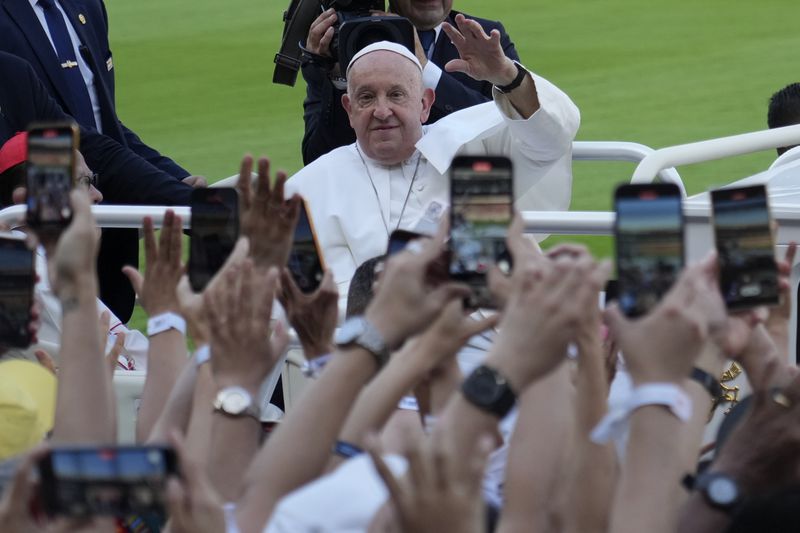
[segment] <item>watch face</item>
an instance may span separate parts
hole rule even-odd
[[[738,490],[734,482],[727,478],[723,477],[719,477],[710,481],[707,491],[709,496],[713,501],[723,505],[728,505],[736,501],[738,494]]]
[[[501,388],[495,379],[494,375],[490,372],[483,368],[478,368],[470,381],[470,387],[473,398],[485,404],[490,404],[496,400],[502,393]]]
[[[220,392],[221,396],[221,406],[223,411],[230,414],[241,414],[249,407],[252,401],[250,396],[244,389],[240,389],[237,387],[231,387]]]

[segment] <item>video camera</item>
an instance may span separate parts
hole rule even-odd
[[[352,57],[362,48],[372,43],[385,40],[402,44],[413,52],[415,47],[414,28],[410,21],[404,18],[395,16],[374,16],[371,11],[385,11],[386,7],[385,0],[291,0],[290,4],[283,16],[285,25],[280,49],[274,60],[276,64],[273,76],[273,83],[295,86],[297,74],[303,62],[304,51],[302,45],[305,41],[311,24],[322,12],[333,7],[338,14],[338,22],[331,45],[331,53],[340,65],[347,65]]]

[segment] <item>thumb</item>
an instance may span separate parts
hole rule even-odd
[[[603,318],[605,323],[611,331],[614,338],[619,338],[620,334],[627,326],[628,320],[621,312],[618,305],[615,303],[606,308],[603,314]]]
[[[137,269],[131,266],[124,266],[122,271],[130,282],[135,292],[139,296],[141,296],[141,290],[144,280],[143,276],[139,272]]]
[[[449,282],[439,286],[429,294],[427,300],[434,302],[438,309],[442,309],[447,303],[456,298],[467,298],[471,292],[469,287],[462,283]]]
[[[462,72],[468,75],[470,71],[469,64],[467,61],[460,59],[454,59],[449,61],[445,65],[445,71],[450,72]]]
[[[480,320],[469,320],[464,332],[466,336],[471,337],[496,326],[500,318],[500,314],[496,314],[483,318]]]

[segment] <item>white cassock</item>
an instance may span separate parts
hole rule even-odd
[[[434,201],[443,208],[449,205],[449,167],[455,155],[506,155],[513,160],[517,210],[567,210],[571,196],[571,145],[580,124],[579,110],[566,94],[548,81],[532,73],[541,107],[530,117],[524,120],[510,103],[507,96],[495,89],[493,101],[458,111],[423,129],[423,137],[417,142],[415,154],[402,164],[388,166],[369,159],[353,144],[335,149],[299,171],[286,183],[287,194],[298,193],[307,201],[327,267],[331,269],[338,286],[342,308],[354,270],[366,260],[385,253],[389,234],[396,228],[414,230]]]

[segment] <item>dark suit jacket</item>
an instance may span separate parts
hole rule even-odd
[[[303,163],[308,164],[333,149],[355,142],[355,133],[349,125],[348,117],[341,104],[341,97],[345,91],[336,89],[322,69],[314,65],[308,64],[303,66],[302,72],[307,85],[307,94],[304,104],[305,133],[302,144]],[[435,100],[427,123],[432,123],[455,111],[485,102],[492,98],[492,87],[490,83],[476,80],[462,73],[449,73],[444,71],[444,65],[450,60],[460,58],[457,50],[445,33],[441,31],[437,39],[431,61],[443,70],[436,92]],[[466,15],[469,18],[478,21],[487,34],[494,29],[499,30],[501,37],[501,44],[507,57],[516,60],[520,60],[515,48],[501,23]],[[453,25],[457,11],[450,11],[447,21]]]
[[[89,167],[100,174],[100,188],[104,193],[117,197],[124,197],[128,204],[188,205],[191,188],[153,166],[114,140],[91,129],[81,128],[81,150]],[[25,130],[32,121],[62,121],[71,119],[50,96],[32,68],[27,62],[15,56],[0,52],[0,106],[0,146],[17,132]],[[133,243],[136,247],[135,260],[138,255],[138,241],[134,235]],[[101,262],[98,272],[107,266]],[[127,319],[126,315],[116,314],[123,320]]]
[[[101,112],[101,123],[103,134],[135,153],[177,181],[190,173],[140,140],[138,136],[122,124],[115,111],[114,74],[113,61],[108,42],[108,27],[107,14],[102,0],[59,0],[83,46],[80,52],[95,76],[95,85]],[[73,107],[69,91],[62,78],[55,53],[28,0],[0,0],[0,50],[19,56],[29,62],[49,93],[66,113],[70,114]],[[99,270],[101,298],[125,322],[133,309],[134,295],[129,283],[119,270],[126,264],[138,265],[138,233],[133,230],[105,230],[99,256]],[[143,198],[139,192],[132,190],[143,185],[137,177],[135,188],[131,182],[125,187],[113,188],[105,179],[101,179],[101,190],[105,198],[104,203],[119,204],[144,203],[156,204],[165,203],[156,197]],[[86,157],[94,172],[100,171]],[[94,128],[95,124],[80,124],[85,128]],[[170,204],[178,202],[176,197]]]

